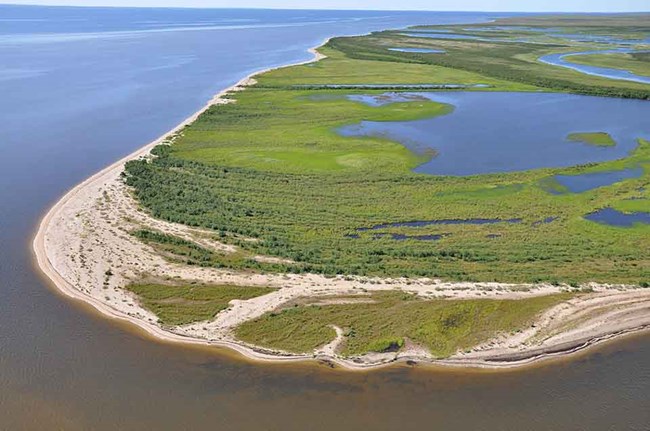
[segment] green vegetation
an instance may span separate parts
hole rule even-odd
[[[646,51],[642,52],[638,52],[630,54],[634,59],[640,61],[648,63],[650,62],[650,51]]]
[[[143,206],[156,218],[214,230],[218,240],[238,246],[239,253],[221,254],[180,239],[153,232],[138,234],[170,259],[198,265],[257,271],[385,276],[436,277],[452,280],[522,282],[604,282],[636,284],[650,278],[650,225],[616,228],[584,220],[583,215],[634,198],[650,179],[650,143],[642,140],[636,151],[624,160],[566,168],[462,177],[447,177],[416,174],[411,170],[433,155],[413,152],[381,135],[364,138],[343,137],[335,132],[338,127],[363,121],[405,121],[450,114],[452,107],[423,99],[374,107],[346,99],[348,94],[380,94],[384,91],[318,88],[323,85],[394,84],[422,85],[439,83],[484,84],[491,86],[480,91],[538,91],[555,90],[645,98],[650,94],[648,86],[589,76],[536,62],[540,55],[554,51],[576,51],[576,43],[556,41],[551,44],[446,41],[409,38],[394,32],[381,32],[369,36],[333,39],[322,51],[330,57],[317,63],[272,71],[259,77],[257,85],[231,95],[238,102],[213,106],[194,123],[184,129],[171,146],[157,146],[152,160],[131,161],[126,166],[125,179]],[[574,174],[618,169],[641,165],[645,175],[583,193],[554,195],[548,192],[555,174]],[[472,218],[521,219],[521,223],[500,223],[485,225],[432,225],[420,227],[388,227],[371,231],[357,231],[377,224],[426,220]],[[388,47],[416,44],[445,49],[449,54],[427,55],[389,51]],[[443,235],[438,241],[395,240],[390,235]],[[279,257],[286,263],[260,263],[250,257],[257,255]],[[507,37],[520,37],[514,29]]]
[[[534,91],[539,90],[534,86],[493,78],[477,73],[424,63],[420,64],[411,60],[412,56],[420,56],[423,54],[396,53],[393,57],[396,61],[377,61],[373,59],[365,60],[352,57],[336,48],[339,40],[347,40],[338,38],[332,40],[328,45],[318,49],[328,57],[315,63],[270,71],[260,76],[256,88],[290,88],[295,89],[299,86],[315,86],[327,84],[346,85],[350,86],[359,85],[424,85],[453,83],[466,85],[483,84],[500,91]],[[381,52],[394,53],[383,48]]]
[[[244,287],[228,285],[206,285],[196,284],[180,286],[154,283],[134,284],[126,286],[126,289],[136,294],[144,307],[157,315],[161,323],[165,325],[180,325],[212,319],[217,313],[227,308],[230,301],[234,299],[244,300],[270,293],[273,289],[262,287]]]
[[[421,31],[452,31],[457,34],[481,38],[481,40],[438,39],[410,36],[402,31],[385,31],[366,36],[333,39],[328,46],[345,53],[348,58],[367,61],[371,60],[389,63],[411,63],[421,65],[432,65],[481,75],[486,78],[553,90],[594,95],[646,99],[650,99],[650,89],[647,84],[613,80],[601,77],[588,75],[572,70],[542,63],[537,60],[546,54],[592,50],[606,47],[595,43],[578,43],[540,33],[526,31],[515,28],[511,30],[502,30],[499,25],[494,31],[484,31],[489,25],[477,24],[460,26],[423,26],[416,28]],[[391,51],[390,47],[410,47],[444,49],[447,54],[428,54]],[[572,28],[571,31],[583,32],[589,28]],[[518,39],[525,39],[526,42],[516,43]],[[479,31],[472,30],[480,27]]]
[[[299,305],[264,315],[258,319],[246,322],[236,329],[236,334],[239,339],[256,345],[298,353],[310,352],[334,339],[335,333],[331,325],[338,326],[346,332],[341,352],[344,356],[352,356],[374,351],[396,350],[402,347],[407,339],[428,348],[435,357],[446,357],[460,350],[469,348],[487,340],[500,333],[508,333],[524,329],[541,312],[571,297],[568,293],[517,300],[478,299],[474,300],[424,300],[407,293],[385,292],[372,295],[373,303],[359,303],[328,305]]]
[[[616,146],[616,141],[608,133],[602,132],[588,132],[586,133],[572,133],[566,138],[570,141],[579,142],[597,146],[602,146],[606,147],[611,146]]]
[[[173,256],[177,260],[189,265],[210,266],[216,263],[215,253],[190,241],[184,239],[154,231],[142,229],[132,233],[145,243],[154,246],[162,255]]]
[[[233,252],[217,252],[206,248],[194,242],[185,239],[155,231],[143,229],[133,232],[133,235],[152,247],[159,253],[172,262],[195,266],[220,268],[225,269],[250,269],[263,271],[282,272],[287,272],[287,264],[262,262],[255,259],[253,254],[240,250]],[[247,240],[234,236],[227,238],[223,235],[213,239],[220,241],[228,241],[236,245],[245,245]]]
[[[350,102],[345,97],[322,100],[313,96],[319,92],[307,91],[250,90],[238,95],[238,104],[216,105],[206,112],[197,123],[186,129],[182,138],[172,147],[173,157],[187,160],[194,160],[213,165],[244,166],[280,172],[299,173],[326,171],[352,171],[376,169],[395,171],[404,170],[425,160],[422,155],[414,154],[399,144],[385,140],[350,139],[339,136],[335,131],[337,127],[357,121],[413,120],[449,113],[452,107],[429,101],[390,104],[380,108],[373,108],[361,103]]]
[[[573,63],[587,65],[625,70],[643,76],[650,76],[650,53],[636,53],[632,54],[624,53],[608,53],[606,54],[576,55],[564,57],[564,59]]]
[[[575,14],[557,14],[513,17],[498,19],[493,24],[497,26],[505,25],[518,26],[535,26],[547,28],[566,28],[570,31],[582,29],[589,33],[600,34],[617,34],[621,32],[624,34],[635,33],[639,32],[644,35],[648,30],[648,23],[650,19],[650,13],[644,13],[622,14],[599,14],[595,15]]]

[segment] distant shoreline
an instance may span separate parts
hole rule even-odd
[[[240,90],[251,84],[256,76],[272,70],[314,62],[325,57],[314,48],[310,48],[313,59],[284,66],[268,68],[252,73],[231,86],[221,91],[200,109],[166,134],[96,173],[67,192],[45,215],[39,224],[33,243],[33,249],[36,262],[41,271],[51,282],[58,292],[69,298],[87,303],[104,316],[131,323],[159,340],[176,343],[206,346],[223,347],[233,350],[249,359],[264,362],[300,362],[314,360],[335,364],[347,370],[365,370],[381,368],[401,363],[470,368],[509,369],[535,364],[543,360],[568,356],[584,350],[592,346],[624,336],[650,329],[650,325],[641,324],[628,328],[612,328],[610,333],[572,339],[564,343],[539,349],[503,355],[487,360],[480,358],[466,358],[437,360],[405,355],[394,360],[377,363],[361,363],[328,355],[311,354],[299,355],[281,355],[229,340],[209,340],[184,335],[166,330],[155,323],[128,314],[74,286],[57,268],[52,257],[48,252],[47,232],[55,218],[60,216],[67,204],[98,185],[120,176],[126,162],[146,155],[155,147],[196,120],[203,113],[215,104],[227,103],[226,96],[231,92]]]

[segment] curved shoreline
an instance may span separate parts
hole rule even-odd
[[[313,55],[312,59],[292,64],[264,69],[250,74],[231,86],[219,92],[200,109],[164,135],[117,161],[88,178],[68,191],[45,215],[40,222],[33,243],[34,256],[41,273],[45,275],[58,292],[69,298],[88,304],[101,314],[110,318],[130,323],[158,340],[175,343],[228,348],[253,361],[283,363],[289,362],[320,361],[337,365],[347,370],[364,370],[377,369],[401,363],[409,363],[456,368],[510,369],[539,363],[543,360],[564,357],[580,352],[592,346],[628,335],[650,329],[649,325],[640,325],[627,329],[620,329],[610,334],[575,340],[564,344],[524,352],[520,355],[508,354],[490,360],[465,358],[438,360],[405,355],[385,362],[367,364],[328,355],[310,354],[284,356],[253,348],[243,343],[224,340],[214,341],[183,335],[166,330],[156,324],[129,315],[96,298],[77,289],[57,271],[48,255],[45,242],[46,232],[52,220],[66,204],[88,187],[122,171],[125,163],[130,160],[146,155],[151,149],[196,120],[202,114],[212,106],[221,103],[227,103],[225,96],[250,84],[256,76],[272,70],[314,62],[325,57],[314,47],[309,50]]]
[[[564,53],[557,53],[544,55],[537,60],[543,63],[557,67],[561,67],[579,72],[588,75],[614,80],[625,81],[646,84],[650,84],[650,77],[639,75],[631,71],[623,69],[617,69],[600,66],[595,66],[584,64],[576,63],[566,60],[566,57],[599,54],[649,52],[646,50],[639,50],[628,48],[617,48],[619,49],[583,51]]]

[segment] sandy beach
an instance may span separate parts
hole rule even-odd
[[[233,246],[215,241],[207,231],[154,219],[141,209],[120,177],[127,161],[147,156],[155,145],[173,142],[174,137],[214,104],[232,103],[237,92],[255,83],[255,76],[273,69],[267,69],[252,74],[219,93],[198,111],[165,135],[100,171],[69,191],[44,216],[32,243],[38,266],[54,287],[67,297],[87,303],[105,316],[129,322],[157,338],[169,342],[226,347],[254,360],[279,362],[313,360],[327,361],[347,369],[370,369],[406,361],[458,367],[510,368],[568,355],[621,336],[650,329],[650,290],[633,286],[589,284],[588,291],[545,312],[528,328],[513,334],[503,334],[469,351],[459,352],[444,360],[437,359],[418,346],[408,346],[400,352],[366,355],[360,358],[344,358],[336,355],[336,347],[343,337],[341,328],[336,328],[337,339],[310,354],[298,355],[266,350],[240,342],[233,337],[232,329],[243,322],[256,318],[289,302],[306,297],[328,300],[340,295],[357,295],[361,298],[369,292],[396,289],[416,294],[424,298],[474,299],[479,298],[518,299],[567,291],[568,286],[491,283],[457,283],[431,279],[386,279],[355,277],[328,277],[312,274],[255,274],[187,266],[172,263],[129,233],[144,227],[183,238],[222,253],[236,252]],[[243,301],[232,301],[231,306],[209,321],[173,327],[162,327],[152,313],[140,306],[136,297],[122,287],[140,279],[199,281],[203,283],[274,287],[273,293]],[[313,58],[303,63],[318,61],[324,57],[312,48]],[[255,256],[259,261],[272,261],[273,256]]]

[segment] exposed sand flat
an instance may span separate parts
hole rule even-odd
[[[352,359],[338,357],[336,349],[343,339],[343,330],[336,328],[337,338],[309,355],[293,355],[283,352],[272,352],[239,342],[232,335],[232,329],[243,322],[256,318],[289,302],[308,297],[327,303],[337,303],[337,296],[359,295],[359,300],[372,291],[399,289],[427,298],[475,299],[482,298],[519,299],[561,292],[566,287],[547,285],[520,285],[497,283],[457,283],[428,279],[385,279],[354,277],[328,278],[320,275],[266,274],[241,273],[171,263],[149,246],[129,233],[140,228],[152,229],[183,238],[220,253],[233,253],[236,247],[220,243],[211,232],[154,219],[141,210],[120,178],[125,162],[148,155],[153,146],[166,142],[213,104],[230,102],[226,95],[254,83],[253,75],[217,95],[207,105],[168,134],[89,178],[66,194],[44,217],[34,240],[34,250],[38,264],[60,292],[72,298],[86,302],[107,316],[128,321],[162,340],[186,343],[226,346],[254,359],[276,361],[324,359],[354,370],[382,366],[398,361],[413,361],[458,366],[493,367],[511,367],[579,350],[606,339],[650,327],[650,289],[637,289],[629,286],[591,285],[593,292],[563,303],[546,312],[529,328],[515,334],[504,334],[468,352],[459,352],[446,360],[437,360],[419,346],[409,343],[401,352],[369,355]],[[190,280],[213,284],[254,285],[274,287],[274,292],[257,298],[231,301],[231,306],[209,321],[171,328],[159,326],[156,316],[141,307],[134,295],[121,288],[129,283],[144,278],[171,280]],[[254,256],[255,261],[280,262],[273,256]],[[316,61],[323,56],[314,51]]]

